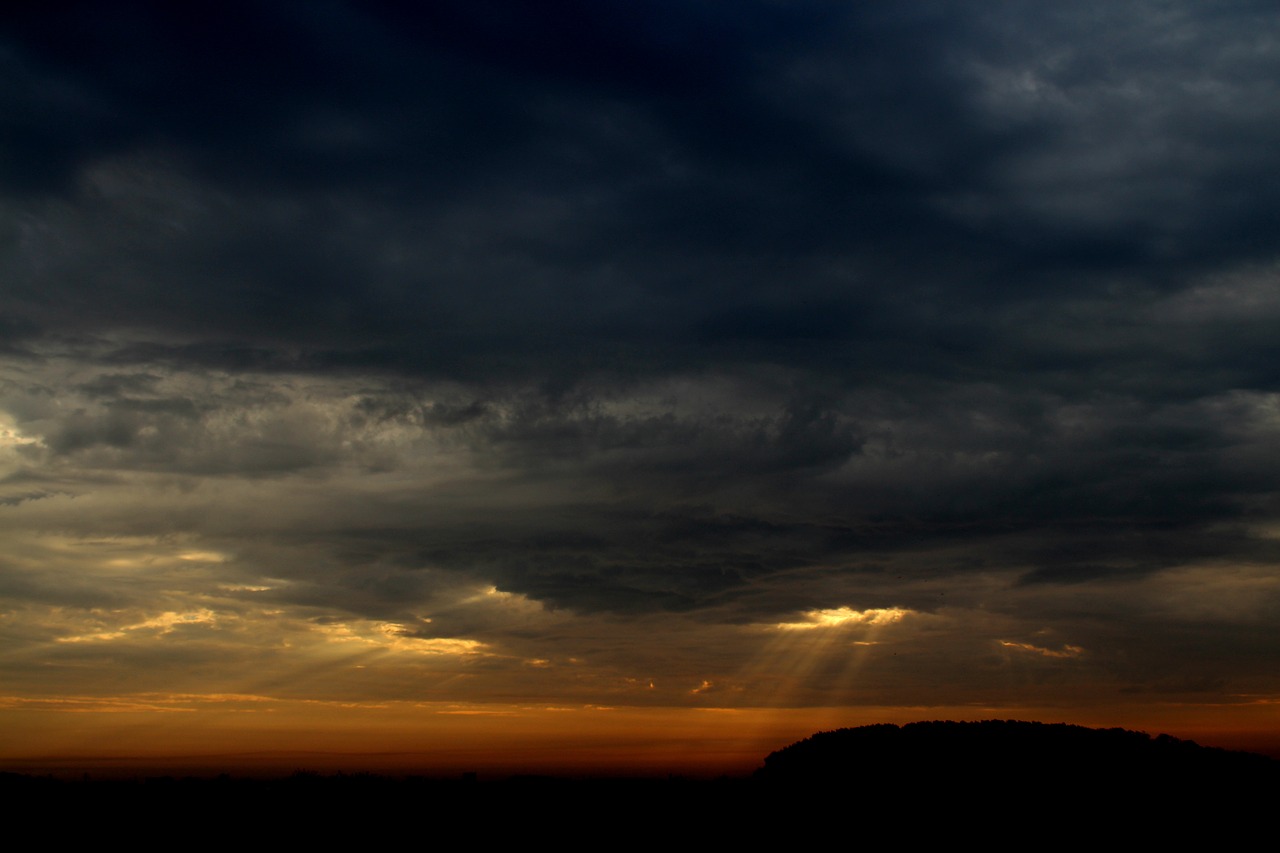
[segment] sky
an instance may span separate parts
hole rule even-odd
[[[140,761],[354,768],[741,770],[817,728],[919,719],[1018,718],[1137,728],[1280,753],[1280,48],[1272,3],[645,2],[23,3],[0,14],[0,766],[124,767]]]

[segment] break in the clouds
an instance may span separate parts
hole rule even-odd
[[[201,693],[353,701],[389,699],[691,705],[1101,703],[1123,696],[1206,696],[1218,704],[1277,696],[1280,523],[1280,288],[1280,47],[1267,4],[907,3],[364,3],[231,3],[200,10],[160,3],[46,4],[4,13],[1,31],[0,301],[0,621],[7,700]]]

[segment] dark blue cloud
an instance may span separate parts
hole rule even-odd
[[[149,454],[139,465],[226,472],[207,459],[186,462],[178,448],[209,414],[186,396],[145,395],[146,376],[195,371],[368,380],[361,417],[420,430],[456,430],[512,477],[615,492],[610,510],[548,520],[546,538],[529,537],[515,517],[484,518],[460,544],[439,528],[384,531],[387,552],[420,554],[546,600],[589,608],[692,608],[745,587],[743,578],[814,564],[865,565],[890,552],[969,545],[1010,575],[1041,582],[1160,570],[1185,555],[1270,553],[1239,530],[1268,514],[1275,464],[1263,439],[1276,373],[1273,225],[1280,211],[1278,56],[1262,35],[1265,6],[911,5],[634,3],[388,3],[44,4],[6,13],[0,24],[5,152],[0,348],[17,356],[74,350],[103,375],[77,385],[95,403],[47,428],[51,452],[70,459],[107,449]],[[629,412],[630,397],[666,383],[711,381],[740,383],[706,414],[663,403]],[[252,453],[254,472],[298,471],[325,464],[330,452],[263,440]],[[677,530],[690,553],[646,548]],[[443,382],[457,393],[444,401],[423,390]],[[568,534],[579,526],[598,531],[589,543]],[[727,516],[751,532],[726,534]]]

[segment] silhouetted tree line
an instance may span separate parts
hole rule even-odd
[[[769,755],[755,777],[759,782],[781,788],[847,792],[884,805],[907,801],[961,810],[995,803],[1043,811],[1065,808],[1078,809],[1082,803],[1121,814],[1137,805],[1182,804],[1198,809],[1265,807],[1269,813],[1280,788],[1280,763],[1261,755],[1205,747],[1167,735],[1155,736],[1119,728],[1095,729],[1065,724],[991,720],[978,722],[930,721],[904,725],[882,724],[819,733]]]

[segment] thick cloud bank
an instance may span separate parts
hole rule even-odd
[[[1146,696],[1218,703],[1274,701],[1279,640],[1280,249],[1280,56],[1271,6],[1247,3],[899,4],[679,2],[613,3],[42,4],[4,13],[0,25],[0,240],[0,629],[9,702],[146,694],[737,705],[1107,701]]]

